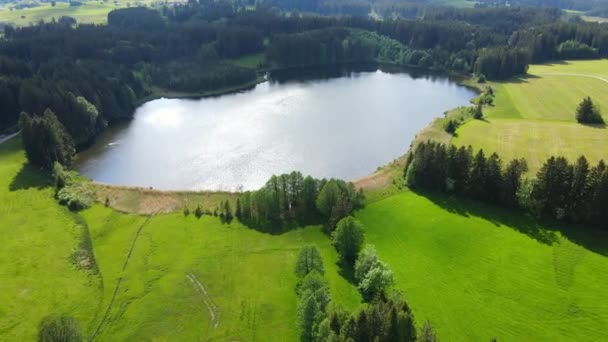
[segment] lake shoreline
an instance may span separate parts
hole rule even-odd
[[[381,188],[391,188],[390,193],[400,190],[401,186],[395,182],[402,172],[401,167],[415,140],[425,131],[436,129],[436,122],[442,120],[450,109],[441,116],[435,116],[427,125],[417,132],[404,153],[396,156],[394,160],[378,167],[375,171],[365,176],[348,179],[359,188],[363,188],[368,191],[375,191]],[[183,207],[176,207],[174,198],[210,195],[232,198],[244,191],[196,190],[163,190],[152,187],[144,187],[136,185],[115,185],[91,180],[90,184],[93,189],[109,189],[115,189],[120,196],[149,198],[154,197],[161,199],[165,197],[171,197],[172,201],[162,212],[168,212],[183,209]],[[199,99],[211,97],[216,97],[227,94],[238,93],[255,88],[258,84],[270,81],[267,76],[259,76],[254,82],[204,93],[189,93],[159,92],[147,97],[145,102],[160,98],[177,99]],[[474,82],[471,76],[449,74],[426,71],[424,74],[448,79],[458,85],[479,93],[481,88]],[[377,70],[381,70],[381,67],[389,68],[398,73],[404,72],[412,76],[411,69],[397,66],[378,63]],[[123,207],[115,209],[120,211],[142,213],[142,211]],[[98,202],[103,203],[105,199],[102,195],[97,197]],[[120,202],[119,198],[110,201],[112,207],[112,202]],[[369,186],[372,179],[373,186]]]

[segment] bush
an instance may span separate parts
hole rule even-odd
[[[73,211],[77,211],[82,210],[88,208],[92,205],[94,198],[94,194],[84,186],[77,184],[64,187],[57,192],[56,197],[58,201],[61,205],[66,205],[69,209]]]
[[[48,316],[44,318],[40,324],[39,328],[38,341],[41,342],[80,342],[84,340],[80,327],[75,318],[63,315],[61,316]]]

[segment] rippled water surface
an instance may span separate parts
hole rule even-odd
[[[328,79],[271,81],[260,84],[252,90],[218,97],[195,100],[181,99],[159,99],[148,102],[138,108],[132,121],[112,128],[102,135],[94,146],[78,156],[77,167],[81,173],[97,181],[114,184],[152,187],[160,189],[225,190],[255,189],[263,185],[270,175],[296,170],[318,177],[337,177],[349,180],[364,176],[404,153],[417,132],[448,109],[467,104],[475,93],[444,78],[430,77],[413,77],[406,73],[388,73],[377,70],[373,72],[352,72]]]

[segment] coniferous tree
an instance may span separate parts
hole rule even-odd
[[[576,112],[576,119],[579,123],[592,124],[603,124],[604,121],[596,106],[594,104],[590,97],[586,97],[578,106]]]
[[[480,149],[473,159],[472,162],[469,181],[468,193],[471,198],[480,200],[484,200],[487,198],[485,186],[485,181],[487,174],[487,161],[483,149]]]
[[[54,161],[66,166],[70,167],[75,151],[74,142],[63,126],[52,111],[47,109],[42,116],[36,115],[31,116],[23,111],[20,116],[19,125],[22,132],[22,140],[29,162],[47,169],[52,169]]]

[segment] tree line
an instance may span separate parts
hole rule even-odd
[[[487,157],[482,149],[474,153],[471,147],[454,147],[429,141],[418,145],[408,157],[405,170],[406,181],[409,187],[449,193],[496,205],[527,210],[539,216],[544,216],[575,223],[585,223],[605,229],[608,215],[604,207],[608,200],[608,172],[605,162],[600,160],[596,166],[591,166],[585,157],[581,156],[575,163],[571,164],[563,157],[551,157],[546,161],[533,179],[524,178],[528,166],[524,159],[511,160],[504,168],[501,158],[495,153]]]
[[[245,192],[237,201],[238,210],[236,216],[241,222],[266,231],[276,233],[293,226],[297,226],[304,223],[324,223],[327,231],[331,232],[339,220],[348,215],[354,210],[362,207],[364,203],[364,196],[361,190],[357,191],[352,183],[348,183],[342,180],[332,179],[315,179],[309,176],[305,177],[299,172],[294,172],[277,176],[273,175],[260,190]]]
[[[321,254],[316,246],[306,246],[300,250],[296,262],[295,272],[298,279],[296,290],[299,299],[298,308],[298,324],[301,331],[300,340],[305,341],[360,341],[365,342],[404,341],[436,341],[434,330],[428,324],[418,333],[416,328],[414,316],[411,309],[398,293],[389,294],[382,292],[371,299],[360,309],[350,313],[331,303],[330,289],[324,275],[325,271]],[[375,259],[366,263],[372,267]],[[375,258],[375,250],[374,255],[369,257]]]

